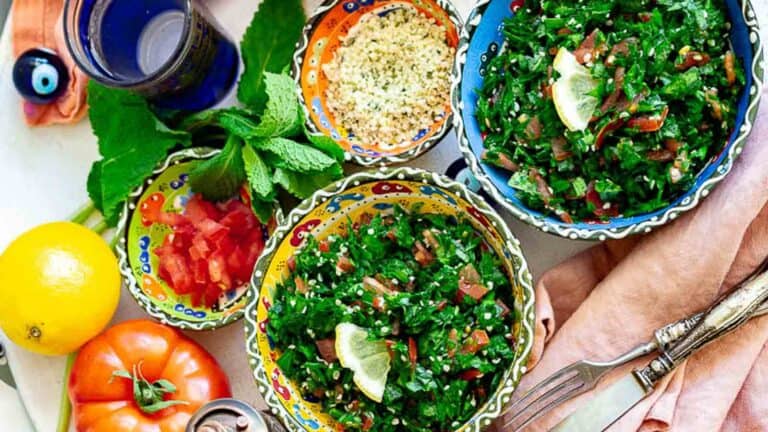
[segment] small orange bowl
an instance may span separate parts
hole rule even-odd
[[[455,7],[447,0],[396,0],[383,2],[379,0],[326,0],[317,9],[305,27],[293,59],[292,75],[300,87],[300,97],[304,110],[308,129],[332,138],[346,151],[348,159],[362,166],[385,165],[406,162],[422,154],[443,138],[451,129],[453,114],[448,93],[443,113],[434,119],[428,119],[416,135],[406,144],[393,149],[386,149],[378,143],[365,143],[357,139],[334,119],[327,105],[326,94],[329,82],[321,67],[333,59],[336,51],[342,44],[342,40],[361,19],[369,14],[384,14],[395,9],[410,8],[429,18],[433,18],[438,25],[446,28],[446,41],[450,47],[457,49],[462,20]]]

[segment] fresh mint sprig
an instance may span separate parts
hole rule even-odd
[[[111,227],[116,224],[122,205],[130,191],[141,184],[173,149],[192,146],[222,146],[222,152],[197,166],[190,174],[190,185],[194,190],[213,202],[233,197],[241,185],[247,181],[251,189],[253,211],[265,223],[271,216],[279,187],[300,198],[306,197],[319,188],[343,175],[344,151],[330,138],[308,132],[304,127],[303,110],[299,103],[295,81],[285,73],[306,18],[299,0],[264,0],[255,15],[241,43],[245,71],[238,85],[238,98],[244,106],[198,112],[178,120],[178,115],[158,117],[144,99],[130,92],[107,88],[92,82],[89,87],[90,118],[94,134],[98,137],[101,159],[93,164],[88,180],[88,193]],[[168,119],[170,127],[159,118]]]

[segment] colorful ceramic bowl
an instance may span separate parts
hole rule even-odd
[[[396,0],[384,2],[377,0],[326,0],[317,9],[306,26],[294,56],[292,75],[301,89],[300,98],[305,111],[307,127],[314,132],[322,133],[336,140],[345,150],[352,161],[362,166],[383,165],[405,162],[422,154],[439,141],[449,132],[453,117],[450,104],[446,103],[444,112],[437,120],[427,119],[422,130],[407,145],[394,150],[384,150],[377,144],[360,142],[336,122],[326,105],[327,79],[322,71],[322,66],[333,59],[334,53],[341,45],[341,39],[367,14],[383,14],[394,9],[410,7],[429,17],[433,17],[441,25],[447,28],[448,44],[457,48],[462,21],[459,14],[449,0]]]
[[[437,174],[413,168],[382,169],[375,171],[358,173],[318,191],[292,211],[283,224],[279,225],[266,247],[256,266],[246,309],[246,348],[257,386],[272,410],[292,432],[341,430],[331,417],[322,411],[321,405],[303,399],[297,384],[286,379],[276,364],[278,356],[267,332],[267,319],[275,288],[289,273],[287,261],[303,245],[303,239],[310,235],[321,236],[342,233],[349,217],[355,219],[364,212],[375,214],[391,210],[395,203],[409,209],[415,203],[422,203],[420,213],[436,213],[467,217],[498,255],[503,258],[505,269],[512,282],[515,314],[521,320],[512,328],[516,343],[516,357],[485,405],[481,406],[471,420],[456,429],[462,432],[479,432],[498,416],[526,370],[525,366],[532,346],[534,334],[534,294],[531,277],[519,243],[500,216],[481,198],[468,190],[464,185]]]
[[[607,223],[581,223],[567,224],[555,217],[529,209],[517,198],[516,193],[507,183],[509,176],[507,172],[482,162],[483,140],[476,116],[477,96],[475,91],[483,83],[484,67],[491,58],[498,54],[505,40],[501,32],[504,20],[514,16],[513,8],[523,4],[521,0],[479,0],[472,12],[462,33],[454,71],[452,102],[457,118],[455,122],[460,148],[471,170],[488,193],[519,219],[544,231],[572,239],[606,240],[620,238],[639,233],[646,233],[675,219],[682,213],[695,207],[730,171],[736,158],[740,154],[756,118],[763,85],[764,63],[763,47],[755,12],[750,0],[726,0],[732,25],[731,40],[733,48],[740,62],[746,69],[745,90],[739,102],[736,126],[727,145],[701,172],[692,188],[666,208],[648,214],[610,219]]]
[[[131,193],[123,211],[118,227],[118,243],[116,248],[121,272],[127,282],[130,292],[139,304],[149,315],[165,324],[187,330],[211,330],[234,322],[243,317],[246,300],[247,285],[222,296],[213,310],[203,307],[193,307],[188,296],[178,296],[157,274],[158,258],[152,251],[162,245],[165,238],[172,230],[163,224],[147,224],[142,219],[142,206],[154,206],[170,212],[182,212],[192,193],[188,180],[188,173],[202,161],[216,155],[220,150],[204,148],[193,148],[180,151],[169,156],[142,185]],[[275,228],[274,221],[265,233],[265,237]],[[281,220],[281,211],[276,207],[276,219]]]

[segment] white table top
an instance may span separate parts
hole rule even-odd
[[[43,222],[64,219],[87,200],[85,183],[90,165],[97,157],[97,148],[87,120],[75,125],[31,129],[24,125],[19,105],[19,97],[13,87],[11,78],[12,60],[9,31],[5,31],[0,39],[0,158],[3,164],[0,179],[0,250],[23,231]],[[44,357],[26,352],[6,341],[11,365],[22,399],[36,430],[40,432],[55,432],[64,371],[64,358]],[[244,332],[242,323],[236,323],[226,328],[206,333],[188,333],[191,337],[206,347],[221,363],[231,380],[234,396],[262,408],[266,407],[253,380],[244,349]],[[575,252],[587,247],[588,243],[563,240],[537,231],[505,215],[512,230],[522,242],[523,249],[535,276]],[[244,0],[208,0],[212,11],[235,39],[239,40],[259,2]],[[452,162],[460,157],[455,137],[452,133],[438,146],[411,164],[443,173]],[[15,409],[14,393],[0,384],[0,429],[18,432],[31,431],[21,410]],[[128,293],[124,292],[114,322],[146,316]],[[465,18],[475,1],[471,0],[453,0]],[[311,10],[320,0],[304,0],[306,10]],[[768,18],[763,10],[760,18]],[[764,9],[763,0],[756,0]]]

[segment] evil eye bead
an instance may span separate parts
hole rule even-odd
[[[22,97],[33,103],[40,104],[49,103],[59,97],[67,86],[69,79],[67,69],[59,57],[52,51],[41,49],[32,49],[22,54],[17,60],[13,69],[13,78],[15,87]]]

